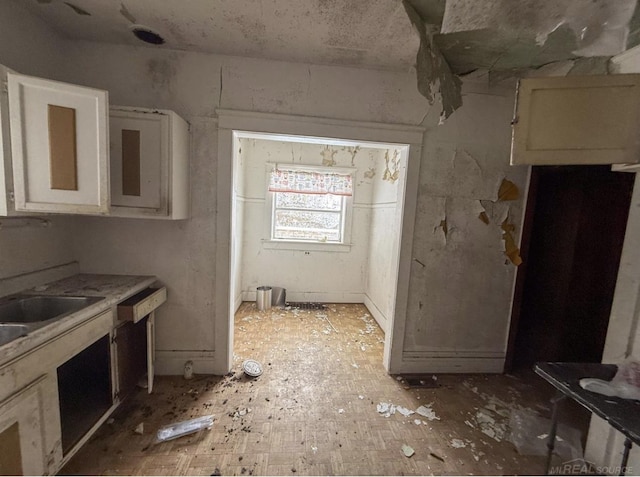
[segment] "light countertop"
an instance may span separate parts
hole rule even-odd
[[[100,297],[104,299],[70,314],[43,327],[32,331],[25,336],[16,339],[0,347],[0,367],[5,363],[12,360],[55,337],[110,309],[131,296],[148,287],[156,282],[156,278],[152,276],[79,274],[19,292],[22,295],[77,296]]]

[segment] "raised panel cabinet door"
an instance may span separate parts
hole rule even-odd
[[[9,101],[13,173],[15,190],[15,209],[23,211],[87,214],[106,214],[109,210],[108,129],[108,95],[106,91],[21,75],[7,73]]]
[[[120,111],[112,108],[110,114],[110,150],[111,172],[111,202],[113,206],[150,209],[150,212],[167,213],[168,192],[169,132],[169,117],[159,112]]]
[[[512,141],[511,165],[562,165],[635,163],[640,162],[640,74],[623,75],[554,77],[521,79],[518,84]]]

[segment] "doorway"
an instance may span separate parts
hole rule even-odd
[[[516,283],[506,367],[507,371],[529,369],[539,361],[601,362],[625,232],[635,175],[610,171],[610,166],[579,166],[539,167],[532,168],[522,242],[523,265],[519,268]]]
[[[238,275],[234,273],[234,263],[237,259],[237,204],[234,187],[238,168],[234,158],[239,149],[238,139],[244,135],[274,135],[283,138],[303,138],[310,142],[331,141],[334,146],[355,148],[357,144],[384,145],[402,148],[405,159],[404,168],[398,180],[404,181],[404,187],[397,201],[403,205],[394,216],[392,228],[398,232],[399,238],[393,254],[393,261],[389,271],[395,278],[390,289],[385,291],[393,295],[391,310],[385,330],[385,339],[383,364],[389,373],[398,372],[402,369],[402,354],[406,316],[413,233],[417,200],[419,169],[422,141],[424,129],[412,126],[368,123],[317,118],[219,110],[217,201],[216,257],[215,346],[214,368],[221,374],[227,374],[233,363],[233,317],[236,307]],[[378,177],[386,175],[384,170],[378,172]],[[332,159],[330,155],[324,157],[329,163]]]

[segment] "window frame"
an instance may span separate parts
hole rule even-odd
[[[266,163],[265,189],[266,198],[265,205],[268,211],[265,215],[265,233],[262,246],[267,249],[299,250],[336,251],[348,252],[351,248],[351,235],[354,200],[356,192],[355,180],[356,168],[333,166],[322,166],[303,164],[277,163]],[[278,167],[290,170],[301,170],[313,172],[347,174],[351,175],[353,186],[353,192],[351,196],[341,196],[343,200],[342,221],[342,241],[338,242],[292,239],[277,239],[272,236],[275,224],[276,198],[277,192],[268,191],[271,170]]]

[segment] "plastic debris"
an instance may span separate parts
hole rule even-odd
[[[252,359],[247,359],[249,360],[244,361],[242,366],[244,373],[248,376],[252,377],[256,377],[260,376],[263,372],[262,365],[258,362]]]
[[[409,458],[413,456],[415,453],[414,449],[411,447],[405,444],[402,446],[402,450],[405,456]]]
[[[213,427],[213,414],[204,416],[189,420],[176,423],[160,428],[157,433],[157,437],[158,441],[165,441],[170,440],[196,432],[202,429]]]

